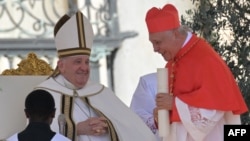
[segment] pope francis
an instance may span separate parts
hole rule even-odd
[[[52,124],[52,130],[57,131],[71,139],[73,141],[154,141],[156,140],[154,135],[141,119],[122,102],[112,91],[112,90],[100,84],[91,82],[89,79],[90,70],[89,63],[89,58],[94,36],[92,27],[89,20],[79,11],[72,16],[64,15],[58,22],[55,27],[54,33],[55,37],[55,43],[59,59],[54,73],[46,80],[37,86],[36,89],[43,89],[49,91],[54,97],[56,104],[56,117],[59,116],[58,121],[54,120]]]

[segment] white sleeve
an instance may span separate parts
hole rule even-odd
[[[212,110],[194,107],[188,105],[179,99],[177,97],[175,100],[177,109],[183,125],[187,131],[189,135],[190,135],[197,141],[199,141],[204,140],[204,139],[213,129],[221,120],[223,117],[225,112],[216,110]]]
[[[70,141],[70,139],[58,133],[56,134],[55,135],[52,139],[51,141]]]
[[[16,133],[14,134],[5,140],[8,141],[18,141],[18,133]]]
[[[156,88],[156,76],[150,76],[145,77],[141,77],[138,84],[136,89],[133,95],[131,102],[130,107],[136,114],[140,116],[140,117],[154,133],[155,133],[157,129],[154,122],[153,111],[153,110],[156,106],[155,102]]]

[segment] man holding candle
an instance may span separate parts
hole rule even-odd
[[[156,96],[156,107],[154,110],[155,119],[157,124],[157,111],[160,109],[165,109],[170,111],[170,135],[168,139],[170,141],[210,141],[214,140],[219,141],[223,141],[223,128],[224,124],[241,124],[240,115],[248,111],[247,107],[245,103],[239,88],[230,70],[224,61],[204,39],[200,38],[188,31],[186,27],[180,24],[178,12],[174,5],[170,4],[166,4],[164,7],[159,9],[154,7],[149,10],[146,15],[146,23],[149,34],[149,39],[153,46],[155,52],[160,53],[167,62],[168,74],[169,93],[158,93]]]

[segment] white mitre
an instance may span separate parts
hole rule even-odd
[[[65,16],[69,19],[63,20],[61,19],[65,17],[64,15],[55,26],[60,25],[59,29],[55,35],[55,44],[57,49],[58,55],[59,58],[76,55],[87,55],[89,56],[91,52],[91,48],[93,43],[94,35],[92,26],[89,20],[79,11],[72,16],[73,17]]]

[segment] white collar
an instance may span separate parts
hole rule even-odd
[[[183,43],[182,47],[184,47],[188,42],[191,38],[192,37],[192,33],[191,32],[187,32],[187,36],[184,43]]]
[[[76,87],[63,76],[61,75],[57,75],[59,76],[55,78],[55,81],[58,81],[56,82],[70,89],[74,90],[78,89]]]

